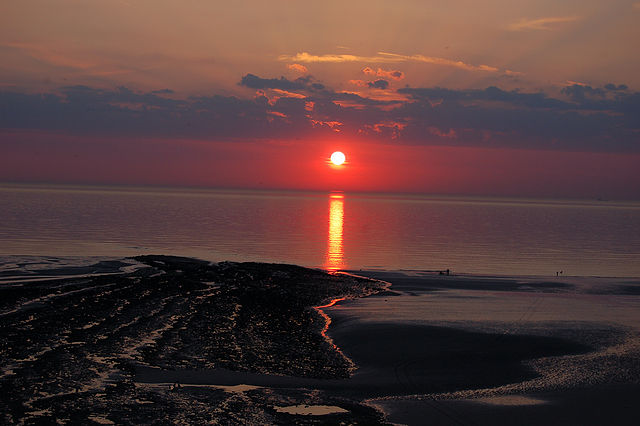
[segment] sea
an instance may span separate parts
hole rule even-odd
[[[404,194],[365,194],[338,192],[315,192],[85,186],[0,184],[0,268],[15,268],[16,264],[84,264],[100,259],[115,259],[144,254],[162,254],[193,257],[213,261],[249,261],[287,263],[329,270],[405,270],[477,275],[526,276],[640,277],[640,201],[577,200],[473,197]]]

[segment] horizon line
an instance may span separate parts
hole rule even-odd
[[[514,194],[500,194],[456,193],[401,191],[381,191],[330,189],[317,189],[270,187],[252,187],[201,185],[167,184],[115,183],[90,182],[88,183],[68,182],[18,181],[0,181],[0,188],[23,188],[46,189],[64,188],[68,190],[81,190],[85,188],[93,188],[100,189],[106,192],[129,189],[129,192],[171,192],[171,190],[185,190],[193,192],[201,191],[240,192],[303,193],[321,194],[326,195],[337,192],[347,195],[377,195],[415,197],[440,197],[454,200],[461,199],[470,201],[474,199],[491,200],[532,201],[545,202],[554,201],[614,203],[640,203],[640,199],[596,197],[567,197]]]

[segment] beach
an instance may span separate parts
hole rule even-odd
[[[141,256],[78,266],[30,270],[23,265],[3,269],[1,318],[2,362],[0,379],[3,419],[6,423],[49,421],[128,424],[164,422],[243,424],[312,424],[319,423],[382,424],[568,424],[635,423],[633,404],[640,392],[640,282],[635,279],[507,277],[448,275],[422,271],[357,271],[331,273],[289,265],[217,262],[166,256]]]
[[[539,277],[502,277],[448,276],[417,271],[394,272],[380,271],[358,271],[363,275],[392,282],[391,293],[372,296],[327,309],[333,320],[331,334],[337,345],[361,367],[353,376],[373,376],[384,383],[385,396],[367,398],[366,402],[384,411],[388,422],[404,424],[632,424],[636,421],[634,405],[640,393],[640,331],[638,280],[602,278],[554,277],[543,280]]]

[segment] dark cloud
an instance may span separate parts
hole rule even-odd
[[[640,105],[640,93],[625,93],[617,92],[610,96],[605,89],[573,84],[562,91],[568,99],[555,99],[542,92],[532,93],[522,93],[518,91],[504,91],[493,86],[483,90],[454,90],[438,88],[405,88],[398,91],[408,95],[417,102],[405,105],[405,115],[411,117],[421,116],[421,120],[412,120],[403,131],[403,136],[413,140],[433,126],[439,129],[458,129],[457,141],[464,144],[484,142],[491,145],[537,148],[594,151],[640,151],[640,120],[638,116]]]
[[[159,90],[155,90],[150,93],[154,94],[172,94],[176,93],[172,90],[170,89],[161,89]]]
[[[369,88],[382,89],[387,89],[389,85],[388,81],[383,79],[379,79],[372,82],[368,82],[367,84]]]
[[[577,102],[583,102],[587,99],[596,97],[599,98],[603,98],[606,94],[605,89],[601,88],[594,88],[590,86],[586,85],[582,85],[574,84],[575,85],[568,86],[562,89],[562,92],[567,95],[573,100]]]
[[[493,86],[483,89],[455,90],[440,88],[404,88],[397,90],[400,93],[406,94],[415,99],[452,102],[469,101],[487,101],[502,102],[516,106],[522,106],[534,108],[552,108],[561,109],[565,107],[566,103],[560,100],[547,97],[544,93],[540,92],[536,93],[522,93],[518,91],[505,91]]]
[[[250,99],[216,95],[179,99],[167,90],[141,92],[122,87],[109,90],[80,86],[61,87],[56,93],[36,94],[0,91],[0,129],[28,129],[103,136],[173,137],[224,140],[299,138],[339,133],[345,137],[408,144],[435,144],[591,151],[640,152],[640,93],[631,91],[624,85],[608,85],[602,88],[579,85],[567,86],[558,99],[543,92],[506,91],[496,87],[481,89],[457,90],[436,87],[426,88],[405,87],[396,91],[408,99],[384,101],[368,98],[361,94],[333,91],[307,76],[293,80],[282,78],[269,79],[247,74],[242,78],[241,85],[264,92]],[[295,97],[288,97],[268,89],[278,89],[296,93]],[[388,89],[388,80],[372,81],[379,88]]]
[[[284,77],[265,79],[252,74],[247,74],[240,80],[240,85],[254,89],[276,89],[288,91],[309,90],[307,89],[316,90],[320,90],[324,89],[324,85],[317,83],[313,83],[310,76],[304,76],[292,81]]]
[[[628,89],[628,86],[623,84],[619,85],[616,85],[612,83],[609,83],[604,86],[605,89],[611,91],[624,91]]]
[[[60,94],[37,95],[5,92],[0,93],[0,127],[14,129],[18,128],[50,130],[84,134],[161,137],[185,137],[210,138],[257,137],[272,126],[267,118],[268,102],[260,98],[249,100],[223,96],[197,97],[181,100],[166,99],[151,93],[136,93],[124,87],[111,91],[78,86],[61,88]]]

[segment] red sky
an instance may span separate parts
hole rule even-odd
[[[640,39],[640,3],[632,1],[568,1],[474,2],[370,1],[303,3],[282,0],[216,4],[196,1],[97,1],[93,2],[28,0],[0,4],[0,181],[140,184],[458,194],[640,199],[640,58],[632,41]],[[339,169],[326,166],[328,157],[337,148],[347,153],[349,164]]]
[[[109,184],[134,184],[326,190],[552,197],[634,199],[640,192],[637,156],[617,153],[600,153],[433,146],[410,146],[342,141],[274,142],[220,142],[185,140],[131,139],[108,139],[94,140],[78,137],[61,137],[53,144],[47,136],[42,143],[39,136],[30,134],[20,138],[0,160],[0,180],[18,182],[82,183]],[[328,165],[328,157],[335,150],[342,150],[348,155],[348,164],[338,167]]]

